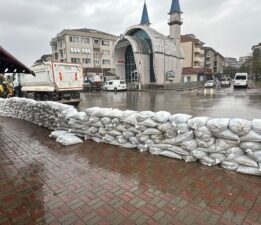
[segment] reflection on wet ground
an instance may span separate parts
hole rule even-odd
[[[147,153],[140,153],[135,150],[127,150],[104,144],[99,144],[89,141],[83,144],[64,148],[48,137],[50,131],[35,126],[26,122],[12,119],[0,118],[0,224],[110,224],[114,225],[135,224],[253,224],[261,224],[261,183],[260,178],[226,171],[217,167],[208,168],[197,163],[186,164],[182,161],[151,155]]]
[[[88,107],[98,106],[101,107],[109,107],[118,108],[123,110],[128,109],[137,110],[139,111],[144,110],[159,111],[164,110],[173,113],[187,113],[196,116],[227,117],[236,117],[250,119],[257,118],[261,118],[261,90],[248,90],[244,89],[234,90],[231,88],[223,88],[225,89],[214,90],[211,95],[211,89],[207,89],[205,93],[203,89],[187,92],[165,91],[135,92],[120,92],[116,93],[112,92],[104,92],[82,93],[81,97],[82,101],[79,107],[80,111]]]

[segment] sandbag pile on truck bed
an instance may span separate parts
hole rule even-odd
[[[0,101],[0,116],[7,116],[15,118],[23,119],[48,128],[58,130],[59,137],[55,137],[58,141],[66,145],[82,142],[75,136],[83,137],[87,140],[92,140],[99,143],[106,143],[116,145],[123,148],[136,149],[142,152],[147,150],[152,154],[165,156],[190,162],[199,161],[202,165],[212,166],[219,165],[225,169],[253,175],[261,175],[261,119],[255,119],[251,121],[242,119],[195,117],[185,114],[176,114],[172,115],[168,112],[156,112],[146,111],[140,112],[129,110],[123,111],[116,109],[95,107],[86,109],[85,112],[78,112],[75,108],[57,103],[43,102],[36,102],[33,100],[13,98],[15,99]]]

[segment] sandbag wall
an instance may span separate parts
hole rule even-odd
[[[256,119],[251,121],[242,119],[214,118],[204,117],[195,117],[185,114],[178,114],[172,115],[167,112],[159,112],[155,113],[149,111],[139,112],[127,110],[123,111],[116,109],[100,108],[96,107],[92,108],[88,108],[85,112],[79,112],[74,108],[57,103],[41,102],[37,103],[32,100],[22,100],[12,99],[13,103],[7,103],[12,100],[0,101],[0,116],[7,116],[26,120],[45,127],[52,129],[68,131],[86,139],[95,141],[99,143],[106,143],[116,145],[125,148],[137,149],[140,151],[148,151],[152,154],[157,155],[161,155],[190,162],[198,161],[203,164],[209,166],[220,165],[225,169],[253,175],[261,176],[261,119]],[[48,121],[48,116],[43,116],[44,112],[49,113],[50,121]],[[44,104],[47,104],[49,110],[44,110]],[[15,102],[24,101],[24,105]],[[3,103],[8,108],[4,109],[2,107]],[[36,115],[26,115],[27,113],[36,114]],[[45,122],[40,122],[42,117]],[[28,107],[31,108],[28,112]]]

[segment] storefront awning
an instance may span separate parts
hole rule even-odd
[[[32,74],[34,75],[33,71],[32,71],[17,59],[3,48],[4,47],[0,46],[0,73],[21,73]]]

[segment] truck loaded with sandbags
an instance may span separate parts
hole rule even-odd
[[[82,65],[78,64],[69,63],[63,62],[44,62],[39,64],[36,64],[31,68],[35,75],[21,74],[19,80],[22,92],[24,97],[31,98],[37,100],[48,101],[46,100],[57,101],[63,103],[78,105],[80,101],[80,93],[83,89],[83,78]]]

